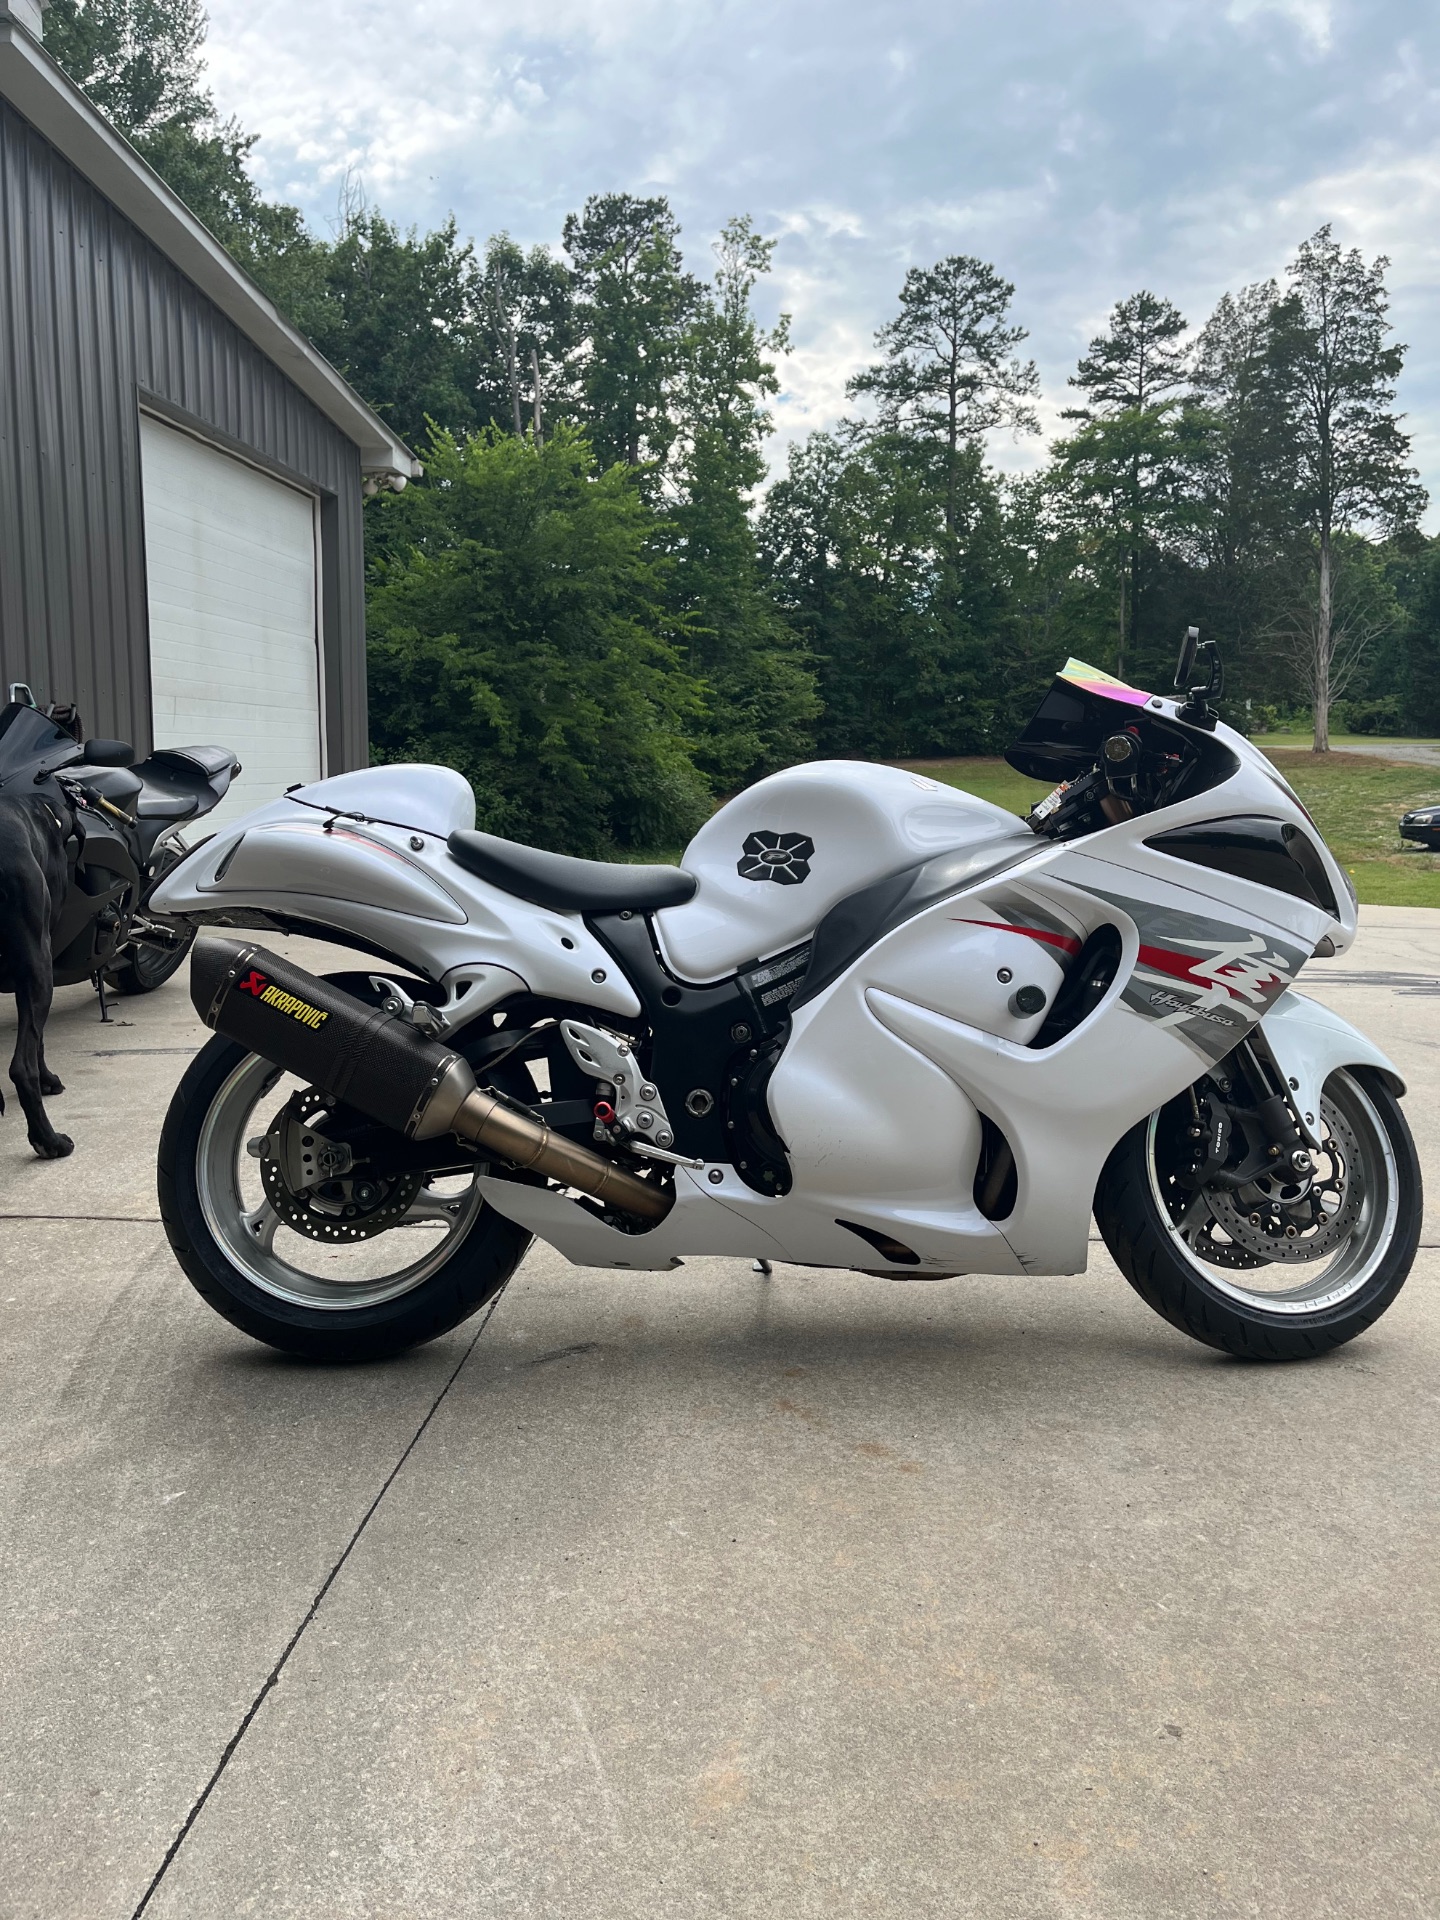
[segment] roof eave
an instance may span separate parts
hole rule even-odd
[[[409,447],[395,435],[323,356],[283,317],[278,308],[129,143],[111,126],[0,0],[0,94],[144,234],[358,447],[362,471],[379,476],[418,477],[423,468]]]

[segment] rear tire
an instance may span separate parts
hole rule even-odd
[[[174,976],[188,957],[196,936],[192,928],[177,948],[164,948],[137,941],[125,947],[108,968],[117,991],[123,995],[132,996],[153,992]]]
[[[126,997],[151,993],[172,978],[188,957],[196,937],[196,927],[185,928],[177,924],[174,931],[182,937],[178,947],[164,947],[136,941],[122,947],[106,970],[117,991]],[[152,860],[148,871],[147,888],[151,888],[184,858],[183,849],[167,843]]]
[[[202,1049],[185,1074],[170,1104],[159,1148],[158,1191],[163,1224],[172,1249],[186,1276],[207,1304],[241,1331],[273,1347],[319,1361],[367,1361],[389,1357],[446,1333],[490,1302],[510,1279],[532,1236],[473,1196],[451,1203],[458,1222],[438,1248],[428,1252],[392,1280],[327,1280],[275,1254],[276,1230],[272,1224],[267,1242],[256,1230],[253,1251],[246,1239],[248,1215],[237,1169],[243,1162],[248,1115],[270,1099],[280,1073],[232,1041],[217,1036]],[[405,1259],[404,1228],[397,1225],[369,1240],[372,1247],[395,1245]],[[348,1304],[362,1291],[370,1296],[364,1305]]]
[[[1339,1110],[1353,1148],[1345,1178],[1362,1183],[1360,1215],[1326,1267],[1290,1264],[1282,1270],[1300,1283],[1289,1289],[1273,1285],[1280,1268],[1251,1253],[1210,1240],[1212,1250],[1232,1257],[1208,1263],[1187,1240],[1166,1201],[1167,1183],[1154,1115],[1129,1131],[1114,1149],[1098,1183],[1094,1213],[1105,1243],[1126,1279],[1156,1312],[1191,1338],[1239,1357],[1263,1361],[1314,1358],[1350,1340],[1373,1324],[1392,1303],[1409,1275],[1420,1233],[1423,1207],[1421,1176],[1413,1140],[1398,1102],[1377,1073],[1355,1067],[1332,1074],[1325,1087],[1325,1099]]]

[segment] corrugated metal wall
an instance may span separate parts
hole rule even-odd
[[[91,732],[128,738],[144,752],[151,736],[138,418],[144,404],[307,483],[321,495],[323,613],[328,737],[332,772],[367,763],[362,515],[358,450],[185,277],[8,105],[0,99],[0,700],[10,680],[27,680],[42,698],[77,701]]]

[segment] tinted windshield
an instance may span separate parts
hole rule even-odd
[[[34,707],[12,702],[0,709],[0,776],[42,759],[57,757],[57,749],[70,749],[70,757],[78,757],[79,750],[71,735]]]
[[[1029,777],[1049,781],[1071,778],[1092,766],[1105,736],[1135,718],[1135,709],[1145,707],[1152,697],[1072,657],[1052,685],[1029,723],[1005,755],[1008,764]]]

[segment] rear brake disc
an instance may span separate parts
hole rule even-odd
[[[369,1239],[397,1225],[407,1214],[425,1180],[420,1171],[387,1174],[375,1171],[368,1163],[355,1164],[348,1146],[328,1139],[320,1124],[329,1108],[324,1095],[314,1088],[295,1094],[275,1116],[260,1148],[260,1173],[266,1195],[283,1224],[309,1238],[332,1243],[351,1243]]]

